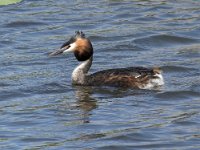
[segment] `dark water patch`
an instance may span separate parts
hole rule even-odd
[[[155,35],[151,36],[138,39],[137,38],[134,42],[137,44],[139,44],[143,46],[144,47],[152,47],[156,48],[163,47],[176,47],[176,46],[192,44],[193,43],[198,42],[198,40],[197,39],[193,39],[185,37],[183,37],[172,35],[168,35],[162,34],[164,35]]]
[[[119,41],[117,42],[127,41],[127,38],[132,36],[130,35],[114,35],[114,38],[112,35],[112,34],[108,36],[98,36],[100,35],[93,36],[89,36],[89,37],[93,43],[98,42],[102,42],[100,43],[104,42],[102,43],[111,42]]]
[[[200,45],[198,44],[195,44],[188,46],[178,49],[177,55],[183,59],[183,58],[187,58],[191,59],[191,60],[195,58],[199,58],[200,56],[200,51],[199,47]]]
[[[26,27],[29,26],[38,26],[47,25],[45,23],[41,22],[26,21],[13,21],[15,22],[11,22],[5,25],[5,27],[12,28]]]
[[[120,142],[125,141],[130,142],[134,141],[135,142],[139,141],[142,142],[152,142],[158,140],[155,138],[157,137],[151,134],[146,134],[146,133],[144,134],[139,132],[140,129],[138,128],[139,129],[135,129],[131,128],[133,129],[127,129],[127,130],[124,134],[124,132],[117,133],[120,135],[115,135],[108,138],[103,139],[106,141],[116,141]]]
[[[6,47],[14,44],[15,42],[14,41],[1,39],[0,44],[3,48],[4,45]]]
[[[117,6],[121,6],[122,5],[122,1],[118,0],[120,1],[110,0],[109,1],[108,6],[110,6],[118,8]],[[128,2],[123,2],[124,5],[130,4],[130,2],[126,1]],[[120,10],[123,10],[123,7],[120,7]],[[124,7],[124,9],[125,9],[125,8]]]
[[[26,62],[22,61],[15,61],[13,64],[12,62],[12,66],[22,66],[20,67],[25,66],[33,66],[31,67],[36,66],[40,66],[45,65],[48,63],[46,62],[45,62],[42,60],[41,59],[37,60],[33,59],[35,60],[30,60]]]
[[[53,82],[51,83],[47,83],[42,85],[36,86],[32,86],[29,88],[23,89],[24,94],[25,93],[29,93],[42,94],[51,94],[56,93],[54,94],[63,93],[69,92],[68,86],[63,85],[65,84],[61,84]]]
[[[14,91],[8,91],[0,92],[1,101],[4,101],[18,97],[19,99],[19,97],[23,98],[21,97],[26,97],[27,95],[27,94],[17,90],[12,90]]]
[[[126,150],[143,149],[164,149],[162,148],[167,149],[177,148],[186,149],[192,149],[194,148],[195,150],[196,146],[194,145],[187,145],[187,143],[177,141],[173,142],[172,141],[170,142],[163,141],[161,142],[155,142],[139,143],[133,144],[135,143],[119,144],[110,144],[110,146],[103,146],[99,148],[96,149],[99,150]],[[196,145],[198,146],[197,143]]]
[[[184,73],[188,73],[193,71],[194,72],[199,70],[195,68],[193,68],[182,66],[171,66],[167,65],[169,66],[162,66],[162,70],[165,72],[170,73],[179,73],[177,72]]]
[[[198,26],[195,26],[191,27],[189,29],[189,27],[182,31],[183,30],[179,31],[178,30],[178,34],[183,36],[192,37],[190,38],[195,38],[199,39],[200,35],[200,27]]]
[[[93,23],[88,23],[82,24],[83,23],[79,23],[75,24],[66,26],[72,30],[83,29],[81,30],[95,29],[96,27],[97,26]]]
[[[120,15],[115,15],[112,17],[111,18],[111,19],[116,21],[117,20],[121,21],[120,20],[122,21],[123,19],[123,21],[128,20],[130,20],[127,18],[131,18],[135,16],[139,16],[141,14],[133,14],[126,12],[128,13],[118,14]]]
[[[141,149],[148,149],[153,148],[160,149],[164,147],[167,148],[173,147],[173,144],[172,144],[165,142],[161,143],[155,142],[150,144],[150,142],[146,142],[148,143],[135,143],[119,144],[111,144],[108,146],[103,146],[99,148],[96,149],[99,150],[123,150],[121,149],[126,150]]]
[[[12,64],[18,66],[20,65],[21,66],[40,66],[48,64],[45,62],[31,62],[27,63],[21,62],[21,63]]]
[[[174,100],[187,100],[197,98],[200,96],[200,93],[199,92],[189,91],[167,91],[169,92],[159,93],[157,94],[156,97],[161,99]]]
[[[11,84],[0,82],[0,89],[2,87],[6,87],[11,86]]]
[[[91,87],[93,92],[92,92],[94,97],[107,100],[111,99],[116,98],[126,98],[127,100],[132,98],[134,96],[147,96],[157,91],[144,90],[136,89],[132,89],[117,87],[107,87],[105,86],[101,87],[97,87],[93,86],[95,87]],[[113,100],[109,100],[111,101]]]
[[[27,143],[31,142],[29,143],[36,142],[43,142],[54,141],[58,140],[56,138],[46,137],[48,138],[42,137],[41,138],[39,137],[35,138],[37,137],[28,137],[26,138],[21,138],[20,141],[25,142],[29,142]]]
[[[36,122],[26,119],[27,120],[23,120],[17,121],[18,120],[10,122],[9,125],[10,126],[21,126],[19,127],[33,126],[39,124],[39,122],[36,123]],[[14,115],[15,115],[15,114],[14,113]]]
[[[91,39],[91,41],[95,41],[93,42],[98,41],[102,41],[106,38],[105,37],[97,35],[93,36],[95,35],[91,36],[89,36],[89,39]]]
[[[170,9],[172,7],[165,5],[165,2],[161,2],[161,3],[157,5],[150,8],[146,9],[146,11],[154,12],[158,12],[163,10],[163,11],[167,10],[166,11]]]
[[[99,134],[101,133],[97,134],[87,134],[89,135],[85,134],[87,135],[82,135],[82,136],[76,139],[73,140],[84,140],[97,139],[102,138],[106,136],[105,134]]]
[[[134,20],[141,22],[146,22],[144,23],[149,22],[160,22],[158,21],[163,19],[156,17],[155,17],[148,15],[150,16],[146,15],[148,16],[139,17],[136,19]]]
[[[175,123],[180,125],[183,126],[184,125],[185,126],[194,124],[193,125],[197,124],[195,122],[189,121],[188,120],[196,115],[198,115],[198,112],[187,112],[185,113],[181,113],[175,116],[171,116],[164,119],[166,119],[171,121],[171,123]]]
[[[127,52],[128,55],[130,55],[130,51],[136,52],[140,51],[144,51],[147,50],[143,48],[138,45],[137,46],[134,42],[130,41],[121,41],[123,42],[119,42],[119,43],[115,45],[111,45],[110,48],[107,49],[111,49],[115,51],[116,52],[120,52],[118,53],[123,52]]]
[[[192,91],[199,92],[200,90],[200,85],[199,87],[200,83],[200,80],[197,79],[197,81],[193,83],[190,87],[191,92]]]

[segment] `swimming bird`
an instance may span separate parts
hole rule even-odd
[[[93,47],[91,42],[85,35],[82,31],[76,31],[74,36],[73,36],[58,49],[53,52],[50,53],[49,56],[54,56],[60,54],[71,52],[73,52],[75,57],[81,63],[73,70],[72,75],[72,84],[76,85],[89,86],[106,86],[123,87],[132,88],[147,89],[151,89],[156,88],[164,84],[164,82],[161,69],[156,67],[155,68],[135,67],[122,68],[110,69],[101,71],[91,74],[88,73],[89,70],[92,64],[93,58]]]

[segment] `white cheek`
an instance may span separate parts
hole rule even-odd
[[[71,46],[62,53],[74,52],[73,51],[75,50],[76,44],[77,43],[73,43],[69,45]]]

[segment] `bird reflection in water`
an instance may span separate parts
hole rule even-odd
[[[82,115],[83,119],[82,117],[84,123],[89,123],[90,121],[89,117],[90,119],[91,111],[96,108],[97,108],[97,101],[93,98],[91,96],[93,90],[92,87],[88,86],[89,87],[78,86],[74,86],[75,90],[75,96],[77,100],[77,108],[81,108],[79,109],[83,112]]]

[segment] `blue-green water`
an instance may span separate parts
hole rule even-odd
[[[80,149],[89,150],[112,150],[155,149],[200,150],[200,145],[200,28],[200,1],[153,0],[149,1],[136,0],[132,1],[122,0],[85,1],[81,0],[72,1],[32,0],[26,0],[16,5],[0,6],[0,136],[0,149],[5,150],[13,149],[36,150],[51,149],[76,150]],[[139,90],[103,87],[84,87],[71,85],[71,72],[78,63],[72,54],[65,56],[49,58],[48,53],[62,45],[76,30],[83,30],[91,40],[95,49],[93,66],[91,72],[111,68],[137,66],[159,66],[164,70],[165,86],[158,91]]]

